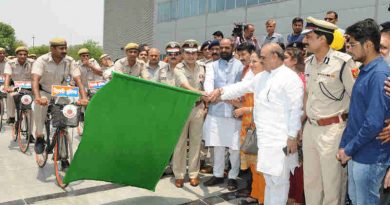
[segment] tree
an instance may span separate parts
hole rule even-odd
[[[29,53],[32,54],[36,54],[37,56],[38,57],[49,52],[50,50],[48,45],[40,45],[42,46],[38,46],[30,47],[29,49]]]
[[[5,48],[8,55],[13,55],[15,54],[14,49],[15,51],[15,41],[16,43],[15,31],[12,26],[9,25],[2,22],[0,22],[0,47],[1,47]]]
[[[98,42],[92,40],[88,40],[82,44],[71,46],[69,46],[68,51],[68,55],[72,57],[76,60],[79,60],[80,58],[78,55],[78,53],[79,49],[83,48],[87,48],[89,50],[90,54],[90,58],[93,58],[98,61],[99,57],[103,54],[103,50],[101,46],[99,46]]]

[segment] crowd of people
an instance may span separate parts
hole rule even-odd
[[[202,97],[196,102],[184,126],[167,169],[172,169],[176,187],[182,188],[188,172],[190,186],[197,186],[203,181],[203,186],[216,186],[227,182],[226,186],[229,191],[237,190],[239,170],[248,172],[250,176],[244,188],[237,192],[237,197],[245,197],[239,204],[283,205],[287,204],[334,205],[347,204],[360,205],[390,203],[386,190],[390,185],[390,90],[390,21],[379,25],[372,19],[361,20],[343,30],[337,26],[338,14],[329,10],[323,20],[308,17],[305,21],[299,17],[292,19],[292,33],[285,38],[276,31],[276,20],[270,19],[265,22],[267,34],[260,42],[254,35],[256,27],[252,24],[244,24],[242,37],[225,38],[221,31],[213,32],[213,40],[208,40],[201,44],[191,38],[181,43],[172,41],[166,44],[165,51],[166,57],[160,60],[161,51],[145,44],[129,43],[124,47],[125,57],[113,61],[109,54],[103,54],[97,61],[90,58],[88,49],[84,48],[78,51],[80,60],[76,61],[67,55],[67,42],[62,37],[50,40],[50,52],[37,58],[29,55],[27,47],[17,47],[15,59],[7,59],[5,50],[0,47],[0,74],[5,76],[3,92],[13,92],[12,81],[31,81],[35,104],[33,113],[35,152],[42,154],[44,145],[44,123],[52,85],[74,85],[80,88],[80,105],[88,105],[87,87],[89,81],[111,80],[112,71],[179,87],[200,93]],[[9,93],[6,101],[8,124],[15,123],[15,103]],[[212,178],[201,181],[199,173],[212,173]]]

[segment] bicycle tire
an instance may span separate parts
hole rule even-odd
[[[19,121],[18,125],[18,137],[17,135],[18,140],[18,144],[20,149],[22,153],[24,153],[28,150],[29,146],[30,138],[29,129],[32,129],[30,128],[29,127],[29,123],[27,114],[29,114],[25,111],[20,111],[22,112],[18,115],[20,116],[18,120]]]
[[[69,161],[70,163],[73,157],[73,150],[72,152],[69,136],[66,131],[61,129],[62,130],[57,131],[55,135],[57,135],[53,153],[54,157],[54,167],[57,185],[62,188],[66,188],[68,184],[64,184],[63,182],[63,178],[65,177],[66,170],[63,170],[63,167],[59,164],[64,160],[68,160],[69,157]],[[64,155],[65,152],[65,157]]]

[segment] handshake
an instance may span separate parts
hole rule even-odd
[[[199,92],[202,94],[202,100],[206,102],[212,102],[210,103],[216,102],[220,100],[220,96],[222,95],[223,91],[223,89],[222,88],[218,88],[213,91],[209,93],[208,93],[204,91]]]

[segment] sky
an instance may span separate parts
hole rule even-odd
[[[103,26],[104,4],[104,0],[0,0],[0,21],[11,25],[15,30],[16,38],[23,41],[29,46],[33,46],[33,35],[35,46],[39,45],[48,44],[50,39],[56,37],[62,37],[66,39],[69,45],[79,44],[91,39],[98,42],[103,46]]]

